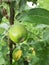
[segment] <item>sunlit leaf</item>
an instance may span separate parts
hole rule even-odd
[[[22,14],[20,14],[17,18],[19,21],[28,22],[39,24],[47,24],[48,26],[49,22],[49,11],[45,10],[47,9],[38,8],[34,8],[36,9],[32,9],[26,12],[22,12]]]
[[[49,10],[49,0],[38,0],[39,6],[41,8],[43,8]]]

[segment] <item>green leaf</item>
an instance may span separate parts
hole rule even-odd
[[[2,48],[2,44],[0,42],[0,51]]]
[[[5,64],[5,61],[1,52],[0,53],[0,65]]]
[[[2,46],[6,46],[7,43],[9,43],[4,40],[0,40],[0,47],[1,45],[0,49]]]
[[[0,27],[0,35],[4,33],[5,29]]]
[[[19,7],[20,11],[24,10],[27,0],[20,0],[19,5]],[[23,6],[22,7],[22,5],[23,5]]]
[[[18,65],[18,62],[14,62],[13,65]]]
[[[39,24],[45,24],[49,25],[49,11],[45,10],[47,9],[37,8],[33,8],[35,9],[32,9],[26,12],[22,12],[22,14],[20,14],[17,18],[17,20],[25,22],[29,22]]]
[[[46,29],[43,34],[43,40],[49,43],[49,28],[46,28]]]
[[[49,48],[45,47],[46,48],[42,48],[42,51],[38,51],[38,54],[39,60],[38,64],[35,65],[49,65],[49,61],[48,63],[49,57]]]
[[[0,65],[5,64],[5,62],[4,58],[0,58]]]
[[[41,8],[43,8],[49,10],[49,0],[38,0],[39,6]]]

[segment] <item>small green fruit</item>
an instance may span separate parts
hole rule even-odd
[[[22,50],[18,49],[20,50],[15,49],[13,52],[13,59],[17,61],[21,58],[22,54]]]
[[[20,24],[16,24],[18,25],[12,25],[10,29],[9,30],[9,36],[12,41],[16,43],[23,42],[25,39],[26,41],[27,35],[27,31],[24,25]]]

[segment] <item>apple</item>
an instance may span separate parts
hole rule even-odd
[[[25,39],[26,41],[27,35],[27,31],[24,25],[20,24],[16,24],[18,25],[12,25],[9,30],[9,34],[8,32],[9,36],[9,37],[13,42],[17,43],[20,43],[24,41]]]

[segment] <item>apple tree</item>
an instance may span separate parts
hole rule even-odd
[[[3,0],[5,1],[1,0],[0,1],[0,65],[49,65],[49,0],[45,1],[47,0],[42,1],[44,0]],[[28,6],[28,3],[32,3],[30,4]]]

